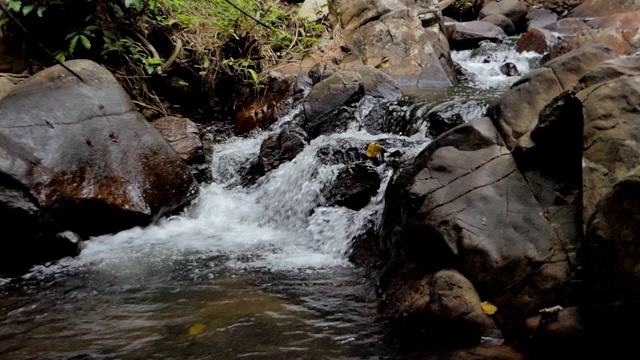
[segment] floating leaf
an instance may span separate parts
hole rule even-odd
[[[373,142],[369,144],[366,151],[366,155],[369,157],[375,157],[381,154],[382,153],[382,149],[381,145],[375,142]]]
[[[487,315],[492,315],[496,313],[497,309],[497,307],[489,302],[487,301],[485,301],[481,303],[481,305],[483,312]]]
[[[200,334],[205,330],[207,326],[199,323],[194,325],[189,328],[189,335],[195,336]]]

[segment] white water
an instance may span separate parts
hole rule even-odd
[[[489,90],[506,90],[521,77],[515,76],[510,77],[500,72],[500,66],[508,62],[515,64],[521,74],[523,75],[529,72],[538,62],[542,55],[534,52],[525,52],[519,53],[515,51],[515,46],[509,42],[495,43],[485,41],[476,49],[457,51],[452,51],[452,60],[461,65],[466,71],[470,72],[473,76],[470,80],[471,86],[478,89]]]
[[[237,269],[256,268],[274,270],[315,271],[337,266],[350,266],[347,260],[350,240],[369,222],[378,222],[381,216],[383,193],[391,173],[383,164],[378,168],[383,184],[369,205],[358,211],[340,207],[325,207],[324,195],[331,186],[341,165],[325,165],[316,155],[320,148],[338,150],[356,142],[364,153],[369,142],[381,139],[402,138],[394,135],[371,135],[363,131],[353,131],[316,138],[293,160],[270,172],[252,188],[231,187],[241,170],[257,158],[261,142],[291,118],[292,114],[267,131],[254,133],[250,138],[232,138],[214,148],[213,173],[214,183],[202,186],[198,199],[183,214],[166,219],[153,226],[129,229],[116,234],[92,238],[78,257],[64,259],[54,264],[35,267],[26,278],[88,267],[110,272],[127,273],[149,272],[175,262],[191,259],[199,264],[193,266],[193,270],[201,274],[225,266]],[[422,146],[415,146],[407,152],[418,152]],[[414,138],[412,143],[423,143]],[[204,261],[213,258],[217,261]]]

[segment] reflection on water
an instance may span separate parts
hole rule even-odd
[[[377,324],[373,293],[362,275],[347,267],[306,273],[244,272],[226,269],[200,276],[193,273],[191,264],[177,262],[166,265],[167,273],[155,270],[131,279],[96,271],[70,272],[41,277],[37,281],[15,280],[15,286],[5,285],[0,292],[0,358],[67,358],[81,355],[87,358],[187,358],[210,359],[261,358],[372,358],[389,351],[380,350],[381,327]],[[214,262],[219,259],[201,259]]]

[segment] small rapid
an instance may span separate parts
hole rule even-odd
[[[489,102],[507,89],[518,77],[508,78],[497,70],[506,60],[515,63],[523,75],[535,66],[536,55],[514,53],[512,44],[483,44],[480,50],[453,52],[453,59],[474,76],[454,88],[410,93],[389,107],[387,114],[416,124],[403,135],[382,134],[372,135],[353,126],[344,133],[320,136],[312,140],[292,161],[286,162],[248,186],[241,178],[257,157],[263,140],[294,121],[297,109],[266,131],[257,131],[246,137],[233,137],[215,145],[212,167],[213,183],[201,186],[199,198],[180,215],[169,217],[154,225],[91,238],[80,256],[37,266],[20,278],[0,280],[0,358],[125,358],[205,358],[214,359],[259,358],[374,358],[403,356],[387,337],[383,323],[377,318],[374,284],[347,261],[353,238],[369,230],[377,231],[382,219],[385,191],[394,169],[383,161],[375,167],[382,184],[367,205],[359,210],[329,204],[327,197],[345,163],[331,160],[355,150],[363,153],[370,142],[379,142],[398,149],[404,160],[413,158],[431,141],[428,133],[430,113],[449,118],[457,114],[465,122],[482,117]],[[358,117],[366,117],[371,105],[364,100]]]

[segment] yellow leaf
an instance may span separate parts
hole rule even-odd
[[[195,324],[189,328],[189,335],[195,336],[200,334],[205,330],[207,326],[203,324]]]
[[[381,154],[382,153],[382,149],[381,145],[375,142],[373,142],[369,144],[366,151],[366,155],[369,157],[375,157]]]
[[[492,315],[496,313],[497,309],[497,307],[489,302],[487,301],[485,301],[481,303],[481,305],[483,312],[487,315]]]

